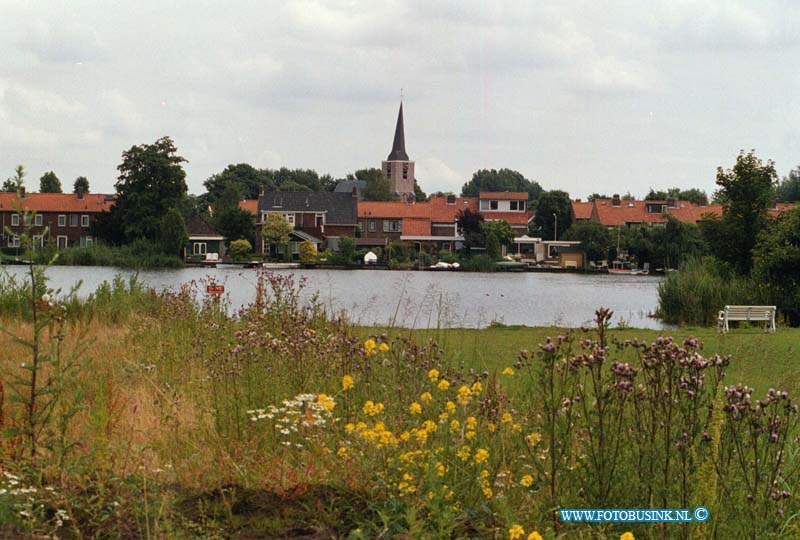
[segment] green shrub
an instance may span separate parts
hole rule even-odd
[[[249,241],[244,239],[236,240],[231,242],[229,248],[228,252],[233,260],[238,261],[245,260],[251,254],[252,250],[252,246]]]
[[[760,304],[762,295],[751,279],[739,276],[726,264],[713,257],[702,257],[688,260],[678,271],[670,272],[658,288],[658,298],[659,302],[656,315],[667,323],[711,326],[716,323],[718,311],[726,305],[747,304]]]
[[[461,264],[461,268],[466,271],[477,272],[492,272],[495,268],[493,259],[487,255],[478,255],[464,259]]]

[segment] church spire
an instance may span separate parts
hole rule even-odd
[[[403,106],[401,101],[397,120],[392,149],[386,161],[410,161],[405,149],[405,147],[403,113]]]

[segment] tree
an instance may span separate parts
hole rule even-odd
[[[62,189],[61,185],[60,180],[57,176],[53,171],[49,171],[44,173],[40,179],[39,193],[62,193]]]
[[[214,213],[214,226],[218,233],[230,241],[240,240],[242,239],[247,240],[252,244],[255,240],[255,223],[254,216],[249,212],[238,207],[227,207]]]
[[[498,220],[494,221],[484,221],[480,226],[481,235],[483,244],[486,248],[487,255],[493,260],[497,260],[501,258],[501,250],[502,246],[509,247],[513,246],[514,235],[513,231],[508,223],[504,220]]]
[[[23,165],[19,165],[15,168],[15,172],[14,176],[8,178],[4,183],[2,187],[2,192],[18,192],[20,187],[24,186],[24,178],[26,175]]]
[[[159,221],[158,242],[160,248],[164,253],[169,255],[180,256],[182,251],[188,242],[188,234],[185,222],[180,212],[177,208],[170,208]]]
[[[269,246],[275,245],[280,246],[286,246],[289,242],[291,233],[294,229],[281,214],[273,213],[268,213],[267,218],[262,227],[262,238],[266,241]]]
[[[390,179],[386,177],[381,169],[373,168],[368,169],[362,169],[355,172],[353,176],[347,178],[354,179],[365,182],[365,187],[362,191],[363,199],[369,201],[387,201],[396,200],[397,196],[392,192]]]
[[[588,221],[574,223],[563,237],[566,240],[575,241],[579,241],[586,254],[587,260],[592,261],[607,260],[612,243],[611,233],[608,228],[599,223]]]
[[[771,301],[778,306],[792,325],[800,325],[800,208],[796,208],[783,216],[760,233],[753,251],[753,274],[757,282],[765,283]]]
[[[776,187],[775,191],[777,201],[787,203],[800,202],[800,164],[796,168],[790,171],[789,175],[784,177]]]
[[[518,192],[527,192],[529,195],[529,200],[537,200],[543,190],[537,182],[526,179],[522,174],[514,170],[503,168],[499,170],[491,169],[482,169],[475,172],[469,182],[464,184],[460,195],[477,197],[481,191],[498,192],[511,191]]]
[[[90,185],[88,179],[84,176],[78,176],[74,182],[73,187],[73,193],[79,194],[80,193],[87,194],[85,193],[90,193]]]
[[[763,162],[752,151],[746,154],[742,151],[737,157],[735,165],[732,169],[725,170],[719,166],[717,170],[717,184],[720,188],[721,194],[728,202],[723,211],[722,219],[716,220],[707,220],[703,222],[704,234],[715,256],[732,264],[741,274],[747,274],[752,266],[752,251],[759,233],[768,225],[768,209],[772,204],[777,175],[772,161]]]
[[[301,243],[299,250],[300,261],[304,263],[310,263],[315,261],[318,255],[316,245],[312,242],[309,239]]]
[[[164,137],[151,144],[135,146],[122,153],[122,162],[118,167],[120,174],[116,183],[117,198],[108,218],[101,218],[102,228],[98,231],[103,238],[114,243],[131,242],[137,239],[154,239],[158,236],[160,220],[170,209],[180,207],[186,198],[187,188],[184,171],[181,164],[187,160],[176,154],[177,150],[172,140],[168,137]]]
[[[241,239],[230,242],[228,253],[233,260],[238,261],[246,260],[252,251],[252,244],[247,240]]]
[[[464,247],[468,254],[471,248],[482,245],[481,227],[484,221],[484,216],[478,212],[473,212],[470,208],[459,210],[456,215],[458,229],[465,240]]]
[[[670,200],[670,199],[686,201],[694,203],[694,204],[704,206],[708,204],[708,198],[705,191],[695,188],[683,190],[677,187],[667,189],[667,191],[656,191],[651,188],[644,200]]]
[[[232,182],[237,188],[240,196],[246,199],[257,199],[262,190],[271,191],[275,186],[272,177],[267,171],[259,170],[246,163],[228,165],[222,172],[211,176],[203,184],[208,194],[208,203],[214,205],[216,201],[223,193]]]
[[[354,239],[349,237],[344,237],[339,240],[337,258],[344,264],[351,264],[355,257],[356,247],[356,243]]]
[[[214,208],[216,213],[226,209],[238,208],[239,203],[241,199],[239,188],[234,181],[229,181],[220,195],[214,200]]]
[[[415,178],[414,184],[415,202],[423,202],[429,199],[426,194],[421,188]]]
[[[542,193],[539,198],[536,214],[534,218],[534,223],[544,239],[555,239],[556,229],[556,221],[559,235],[564,234],[571,224],[572,218],[572,211],[571,200],[566,192],[558,190],[550,190]]]
[[[292,180],[288,180],[280,184],[277,188],[278,191],[290,191],[295,192],[302,191],[311,192],[312,190],[311,188],[303,184],[298,183]]]
[[[592,202],[597,199],[607,199],[611,198],[607,195],[603,194],[602,195],[596,192],[588,196],[587,200],[588,202]]]

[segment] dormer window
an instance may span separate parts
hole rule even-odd
[[[454,195],[448,195],[446,199],[446,204],[451,205],[455,205],[456,203],[456,196]]]

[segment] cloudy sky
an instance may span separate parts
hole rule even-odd
[[[203,180],[231,163],[246,162],[258,167],[305,167],[339,177],[358,168],[378,166],[390,149],[400,92],[404,88],[407,147],[424,190],[458,190],[477,168],[514,168],[549,189],[561,188],[580,198],[592,192],[645,194],[648,188],[699,186],[712,192],[716,165],[731,166],[739,149],[755,148],[759,156],[775,160],[781,176],[800,163],[800,3],[789,1],[541,2],[215,1],[158,1],[116,2],[0,0],[0,179],[9,176],[20,162],[29,170],[28,185],[37,189],[40,174],[52,168],[67,186],[77,175],[89,176],[94,192],[112,191],[122,150],[169,134],[190,163],[186,164],[190,192],[201,193]]]

